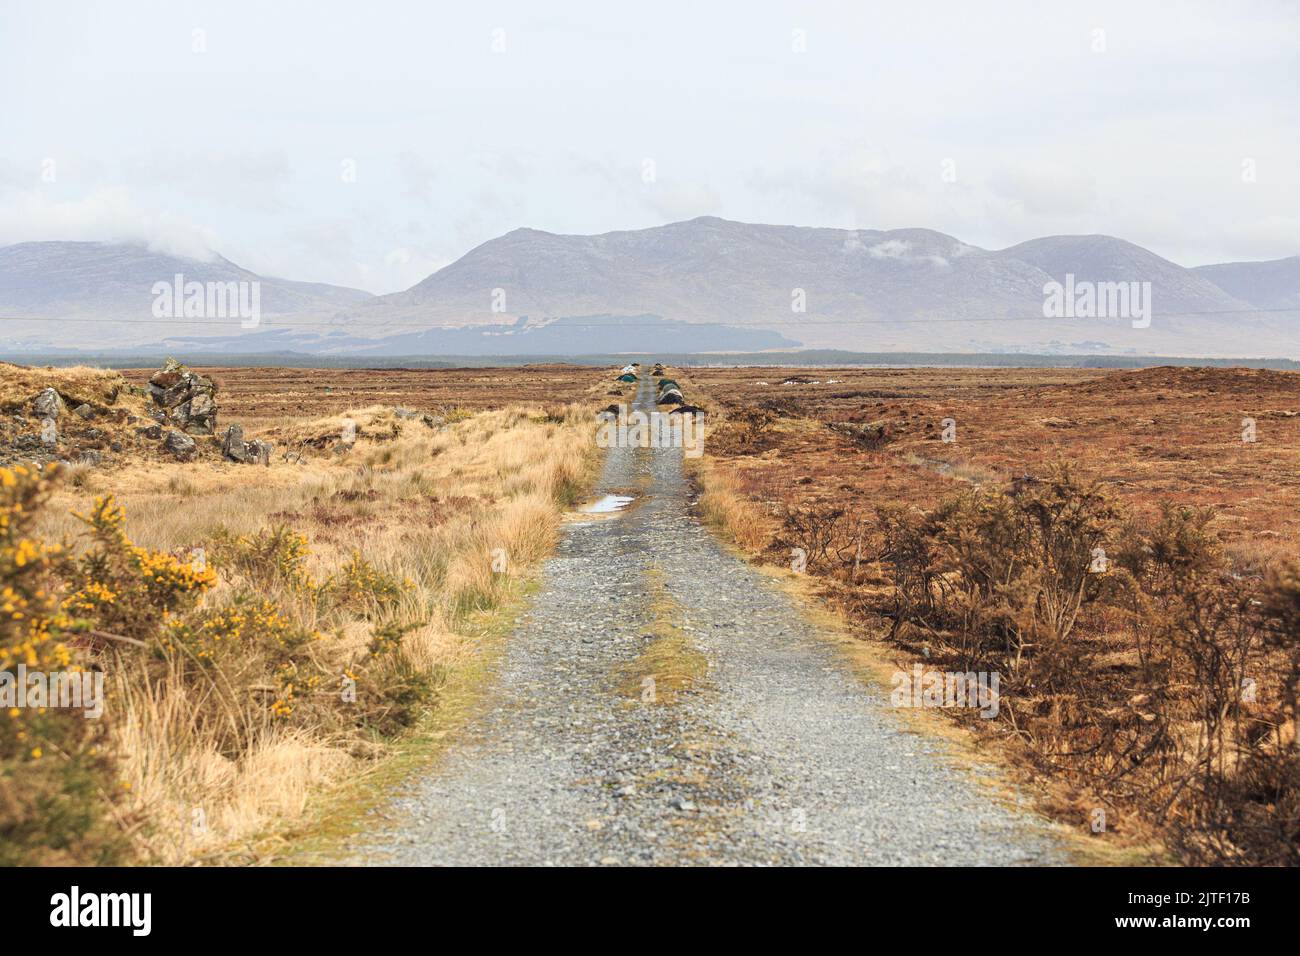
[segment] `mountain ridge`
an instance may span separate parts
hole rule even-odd
[[[212,262],[171,257],[112,243],[23,243],[0,248],[0,314],[92,316],[123,328],[113,333],[141,343],[158,339],[140,320],[150,280],[169,280],[175,267],[201,281],[231,277],[261,280],[266,325],[292,325],[337,342],[339,336],[418,347],[422,330],[517,327],[529,329],[580,316],[656,316],[666,323],[767,330],[805,347],[880,350],[1136,352],[1214,356],[1240,350],[1242,335],[1279,358],[1300,355],[1300,315],[1286,311],[1300,308],[1300,256],[1260,263],[1228,263],[1186,268],[1125,239],[1102,234],[1046,236],[992,251],[922,227],[880,230],[742,223],[709,215],[653,227],[583,235],[520,227],[482,243],[407,289],[379,296],[344,287],[261,277],[217,255]],[[1083,320],[1043,318],[1044,287],[1069,275],[1079,282],[1150,282],[1153,319],[1149,328],[1135,328],[1127,316]],[[205,331],[191,323],[175,335]],[[20,339],[11,324],[4,339]]]

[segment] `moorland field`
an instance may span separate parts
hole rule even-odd
[[[508,623],[571,510],[588,494],[600,461],[594,412],[636,394],[612,369],[568,365],[459,369],[199,368],[217,384],[218,427],[183,461],[159,442],[147,383],[156,370],[0,368],[5,427],[5,660],[93,669],[106,674],[112,716],[91,722],[63,713],[9,716],[0,753],[5,862],[220,861],[273,858],[275,837],[312,818],[318,798],[372,772],[477,669],[483,635]],[[698,489],[697,513],[751,560],[793,577],[888,666],[1001,673],[1003,702],[996,721],[952,711],[952,725],[1031,789],[1041,809],[1068,827],[1156,860],[1295,863],[1300,809],[1294,702],[1300,669],[1300,373],[1236,368],[1063,369],[678,367],[668,369],[709,422],[703,459],[686,463]],[[50,386],[66,399],[54,469],[23,463],[38,441],[32,399]],[[229,423],[272,445],[268,464],[230,461],[221,440]]]
[[[1300,533],[1300,375],[1272,370],[1160,367],[1125,371],[1050,369],[689,369],[681,376],[699,402],[716,412],[700,474],[703,513],[757,561],[806,573],[820,595],[854,621],[860,635],[894,649],[896,664],[1001,674],[1003,702],[998,721],[958,718],[1002,745],[1058,818],[1135,840],[1161,840],[1184,859],[1219,862],[1296,862],[1297,782],[1295,747],[1297,678],[1297,537]]]

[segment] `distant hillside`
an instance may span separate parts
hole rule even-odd
[[[1151,281],[1157,310],[1161,312],[1183,312],[1217,310],[1243,310],[1249,308],[1250,302],[1236,297],[1195,271],[1180,266],[1130,242],[1102,235],[1048,237],[1025,242],[994,254],[1001,260],[1015,260],[1032,265],[1059,282],[1068,273],[1074,275],[1076,281],[1102,282],[1125,281]]]
[[[523,322],[453,328],[435,328],[374,338],[360,337],[339,329],[324,333],[300,329],[271,328],[254,333],[238,332],[218,337],[172,337],[171,348],[188,355],[311,354],[324,356],[383,357],[459,355],[502,356],[572,356],[596,353],[689,351],[750,352],[795,347],[799,344],[773,331],[666,320],[655,315],[635,316],[586,316],[558,319],[543,325],[530,326]]]
[[[1300,255],[1282,259],[1258,262],[1236,262],[1197,267],[1193,271],[1226,292],[1261,309],[1300,309]]]
[[[648,313],[686,322],[707,322],[773,329],[810,347],[900,350],[1071,352],[1222,355],[1240,351],[1245,336],[1259,353],[1300,356],[1300,315],[1261,315],[1240,286],[1228,292],[1198,270],[1186,269],[1127,241],[1107,236],[1063,236],[1043,238],[998,251],[985,250],[932,230],[857,231],[739,223],[707,217],[649,229],[572,237],[523,228],[483,244],[404,292],[380,297],[348,314],[349,326],[377,333],[413,322],[440,324],[498,324],[504,316],[537,322],[562,315]],[[1134,329],[1127,319],[1043,319],[1044,284],[1070,275],[1091,282],[1151,282],[1154,319],[1150,328]],[[1300,295],[1300,280],[1282,278],[1280,284]],[[801,289],[805,311],[791,309]]]
[[[519,229],[485,243],[405,291],[378,297],[357,290],[256,276],[218,256],[209,263],[160,255],[140,247],[95,243],[27,243],[0,249],[0,315],[33,315],[96,320],[54,328],[48,323],[0,324],[0,339],[12,352],[73,344],[86,349],[162,344],[246,353],[288,350],[326,355],[557,354],[620,350],[610,335],[625,335],[627,351],[653,348],[657,335],[670,329],[674,351],[743,351],[797,347],[903,352],[1300,357],[1300,258],[1185,268],[1123,239],[1099,235],[1046,237],[992,252],[929,229],[849,230],[749,224],[706,217],[648,229],[583,236]],[[257,279],[262,282],[262,328],[150,320],[151,286],[178,273],[202,281]],[[1044,286],[1072,275],[1076,282],[1151,283],[1151,327],[1135,329],[1130,318],[1043,318]],[[603,326],[586,335],[581,317],[597,317]],[[621,319],[640,319],[617,332],[605,326]]]
[[[91,242],[29,242],[0,248],[0,316],[88,320],[96,322],[69,322],[61,328],[62,336],[75,341],[89,335],[111,343],[156,341],[173,333],[195,332],[213,323],[159,323],[153,315],[154,283],[172,283],[178,273],[190,282],[260,282],[260,306],[263,316],[326,317],[374,298],[369,292],[348,288],[260,276],[217,255],[210,262],[157,253],[141,245]],[[53,338],[49,322],[15,323],[6,321],[0,328],[0,338],[10,340],[18,337]],[[216,324],[223,332],[238,327],[238,321]]]

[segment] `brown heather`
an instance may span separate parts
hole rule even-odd
[[[961,716],[969,728],[1001,739],[1027,779],[1041,785],[1044,808],[1086,834],[1105,816],[1104,839],[1170,852],[1188,863],[1293,864],[1300,862],[1300,755],[1295,734],[1300,680],[1300,484],[1300,375],[1235,369],[1150,369],[1137,372],[1062,370],[848,369],[798,370],[804,384],[780,385],[793,369],[706,369],[691,372],[687,386],[714,399],[706,457],[698,466],[702,511],[757,559],[787,567],[799,548],[822,595],[894,654],[939,670],[1000,672],[1002,701],[995,725]],[[1258,443],[1241,442],[1242,418],[1256,420]],[[956,443],[942,441],[944,418],[956,419]]]

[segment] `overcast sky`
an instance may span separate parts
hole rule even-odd
[[[990,249],[1049,234],[1099,232],[1122,236],[1184,265],[1300,254],[1300,10],[1295,2],[1088,2],[728,3],[639,3],[243,2],[0,2],[0,244],[36,239],[141,239],[165,250],[193,254],[207,247],[264,274],[358,286],[380,293],[405,288],[482,242],[522,225],[567,234],[640,228],[705,214],[758,222],[882,229],[927,226]]]

